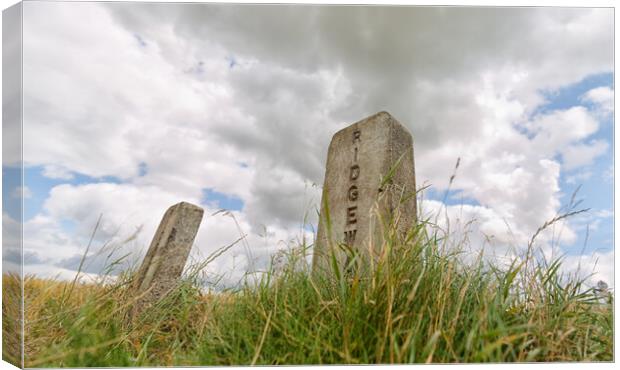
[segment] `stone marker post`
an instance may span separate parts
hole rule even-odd
[[[330,255],[334,252],[340,264],[345,263],[345,253],[339,245],[345,244],[360,253],[362,257],[376,257],[382,244],[381,220],[376,216],[395,217],[399,231],[405,232],[416,223],[415,179],[412,137],[408,130],[387,112],[379,112],[339,131],[334,135],[329,146],[317,236],[313,258],[313,273],[330,270]],[[392,168],[396,168],[392,175],[388,176]],[[386,177],[391,179],[381,184]]]
[[[172,206],[166,211],[158,228],[140,268],[135,276],[133,285],[136,296],[140,296],[133,308],[132,315],[134,317],[170,292],[178,283],[190,252],[194,240],[203,216],[203,209],[190,203],[182,202]]]

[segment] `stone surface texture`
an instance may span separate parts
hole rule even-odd
[[[170,207],[165,213],[160,223],[145,257],[134,279],[133,284],[136,295],[140,297],[136,303],[134,311],[134,315],[161,299],[177,285],[181,276],[187,260],[204,213],[203,209],[190,203],[182,202]]]
[[[416,222],[415,176],[412,137],[408,130],[387,112],[380,112],[340,130],[334,135],[329,146],[317,236],[313,258],[313,273],[330,269],[330,251],[334,250],[339,263],[346,261],[346,255],[339,246],[344,244],[358,251],[363,257],[376,256],[383,240],[383,236],[381,223],[393,216],[399,231],[403,233],[410,229]],[[393,167],[391,180],[383,183]]]

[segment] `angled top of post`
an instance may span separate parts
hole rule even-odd
[[[335,139],[341,135],[347,132],[355,129],[362,128],[369,125],[379,125],[381,124],[388,125],[403,133],[405,133],[410,137],[412,137],[411,132],[387,111],[381,111],[362,119],[346,127],[341,129],[334,134],[330,143],[330,147],[334,143]]]

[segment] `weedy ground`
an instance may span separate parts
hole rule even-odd
[[[370,269],[359,256],[349,255],[347,266],[338,265],[336,255],[331,258],[333,273],[330,278],[312,275],[305,261],[306,246],[302,245],[288,253],[285,265],[265,271],[258,281],[249,281],[232,290],[218,293],[205,293],[195,276],[190,274],[168,297],[147,311],[132,324],[124,315],[134,299],[129,289],[130,273],[122,275],[112,283],[90,284],[44,280],[31,276],[25,278],[25,365],[32,367],[146,366],[199,365],[437,363],[567,361],[613,361],[613,318],[611,293],[602,296],[576,278],[568,278],[560,273],[561,260],[545,261],[528,255],[501,268],[492,267],[481,258],[465,267],[456,251],[444,247],[445,242],[421,223],[404,236],[388,226],[375,264]],[[8,302],[20,282],[14,276],[4,275],[3,302]],[[3,308],[3,318],[10,324],[10,310]],[[8,324],[4,338],[13,330]],[[16,353],[4,353],[5,358]]]

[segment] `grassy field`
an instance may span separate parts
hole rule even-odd
[[[452,363],[534,361],[611,361],[613,357],[612,294],[602,296],[575,279],[561,275],[560,260],[544,261],[529,255],[502,269],[492,267],[481,260],[464,267],[456,251],[445,247],[446,241],[428,233],[428,227],[417,226],[403,237],[387,228],[381,255],[370,270],[357,255],[349,255],[349,266],[336,266],[336,278],[326,279],[311,275],[305,261],[303,245],[287,254],[285,266],[265,272],[259,282],[247,283],[234,290],[209,294],[200,289],[195,275],[188,276],[173,293],[133,322],[127,320],[125,314],[135,298],[129,289],[130,274],[120,276],[114,283],[87,284],[47,280],[31,277],[25,278],[25,366],[49,367],[284,364]],[[5,303],[14,290],[19,281],[5,274],[3,296]]]

